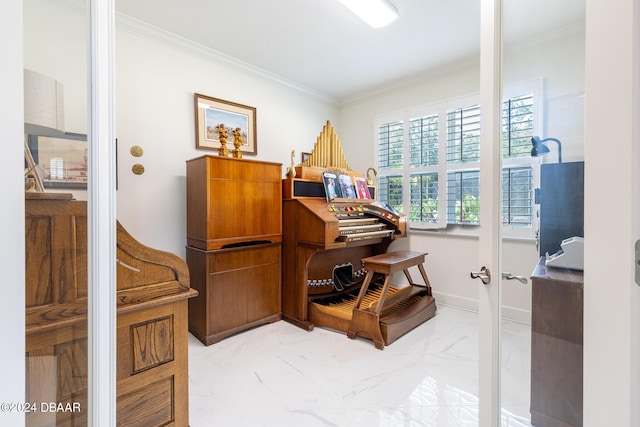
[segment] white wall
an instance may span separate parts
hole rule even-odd
[[[556,40],[546,46],[530,46],[507,50],[504,60],[504,81],[506,85],[542,78],[544,95],[543,108],[543,137],[551,136],[562,140],[564,162],[583,160],[584,124],[584,33],[577,32],[560,41]],[[354,169],[363,171],[370,167],[375,167],[375,143],[374,117],[477,93],[479,92],[479,67],[477,57],[441,70],[435,70],[418,80],[351,101],[341,107],[339,133],[345,146],[345,154]],[[470,281],[469,272],[478,270],[477,259],[478,242],[476,236],[461,236],[450,232],[428,232],[412,231],[408,245],[411,249],[428,252],[428,274],[438,301],[477,310],[477,287]],[[539,259],[534,240],[515,240],[505,239],[503,243],[503,270],[519,276],[529,277]],[[503,293],[504,317],[529,322],[531,302],[530,283],[524,285],[516,281],[503,281]],[[541,161],[557,162],[556,154],[552,153]]]
[[[257,108],[257,155],[244,157],[283,163],[283,175],[290,163],[290,153],[293,148],[296,152],[295,162],[300,162],[300,152],[311,150],[327,119],[335,123],[336,107],[303,93],[280,86],[277,82],[268,81],[213,62],[205,54],[198,56],[163,45],[128,31],[118,30],[117,35],[117,109],[118,167],[117,216],[124,226],[138,239],[155,248],[163,248],[183,256],[186,242],[186,192],[185,160],[208,154],[217,155],[217,151],[197,150],[195,144],[194,92]],[[134,175],[130,169],[135,162],[146,166],[144,175]],[[145,153],[139,159],[130,155],[130,148],[136,145],[141,146]]]
[[[217,155],[216,151],[196,150],[193,96],[197,93],[251,106],[257,108],[257,155],[245,157],[283,163],[283,176],[290,161],[291,150],[295,150],[297,163],[302,151],[310,152],[327,119],[337,126],[337,109],[332,102],[307,91],[258,73],[243,72],[241,67],[218,60],[217,54],[196,46],[185,47],[182,41],[162,32],[118,15],[116,38],[116,132],[118,143],[118,171],[117,218],[134,237],[147,246],[175,253],[184,257],[186,241],[186,160],[208,154]],[[86,42],[83,12],[55,5],[45,0],[26,0],[25,5],[25,20],[30,23],[25,29],[25,67],[54,77],[65,86],[65,119],[67,132],[86,133]],[[136,162],[146,167],[143,175],[135,175],[130,169]],[[143,157],[133,157],[130,153],[131,146],[140,146],[144,151]],[[74,191],[74,196],[81,200],[86,199],[86,191]]]
[[[603,0],[587,0],[587,41],[586,62],[587,68],[586,91],[587,95],[585,165],[585,253],[584,318],[584,426],[640,426],[640,367],[640,289],[635,281],[634,247],[640,236],[640,125],[638,118],[640,103],[640,6],[636,0],[622,0],[614,2]]]
[[[0,403],[23,402],[25,394],[25,311],[24,198],[23,163],[24,159],[23,140],[24,119],[23,115],[22,26],[22,0],[5,0],[0,7],[0,48],[3,64],[0,68],[0,138],[0,156],[3,160],[3,166],[0,170],[0,178],[3,184],[2,194],[4,206],[0,228],[0,269],[3,275],[2,297],[0,301],[0,341],[2,345],[0,352],[2,363],[0,367]],[[24,425],[24,413],[20,411],[7,411],[3,409],[0,413],[0,424],[15,426]]]

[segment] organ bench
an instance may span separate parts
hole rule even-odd
[[[381,350],[402,335],[435,315],[436,307],[431,288],[424,266],[425,254],[420,252],[402,251],[397,251],[368,257],[363,259],[364,268],[367,272],[364,281],[354,305],[351,323],[346,335],[353,339],[358,335],[363,335],[373,340],[376,347]],[[365,296],[376,273],[384,275],[384,281],[378,300],[366,301]],[[409,282],[409,286],[397,288],[391,286],[391,281],[393,274],[401,271],[404,273]],[[414,283],[408,268],[417,266],[425,284],[421,285]]]

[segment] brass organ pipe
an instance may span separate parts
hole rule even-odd
[[[326,168],[331,167],[350,170],[349,166],[344,156],[344,152],[335,130],[331,125],[329,120],[323,127],[323,131],[319,136],[308,159],[301,163],[304,166],[317,166]]]

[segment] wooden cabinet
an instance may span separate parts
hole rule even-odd
[[[26,277],[26,402],[68,404],[71,410],[55,412],[38,410],[25,416],[29,426],[56,426],[87,425],[87,282],[87,231],[86,202],[71,200],[71,195],[41,193],[27,194],[25,206]],[[164,426],[188,427],[188,359],[187,300],[197,293],[189,287],[189,275],[186,263],[175,255],[150,248],[137,241],[118,223],[117,238],[117,419],[117,425]]]
[[[259,161],[217,156],[203,156],[187,161],[187,246],[208,250],[218,249],[235,244],[245,244],[253,242],[282,242],[282,213],[281,164]]]
[[[584,288],[582,272],[545,266],[545,258],[542,256],[532,275],[532,318],[531,383],[531,417],[532,425],[539,427],[582,426],[583,416],[583,310]]]
[[[254,326],[279,320],[281,316],[280,277],[280,255],[281,247],[278,242],[253,246],[209,251],[187,247],[187,261],[192,273],[192,285],[199,293],[199,297],[193,299],[189,305],[190,329],[193,335],[208,346],[228,336]]]
[[[199,292],[198,297],[189,300],[189,331],[206,345],[211,345],[230,335],[255,326],[281,320],[281,251],[282,233],[281,164],[216,156],[204,156],[187,161],[187,244],[186,255],[191,277],[191,286]]]

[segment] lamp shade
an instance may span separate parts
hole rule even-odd
[[[534,157],[540,156],[549,153],[550,151],[548,147],[542,143],[541,139],[537,136],[533,136],[535,137],[532,137],[532,145],[531,156]]]
[[[25,133],[33,135],[54,136],[59,136],[65,133],[64,118],[64,102],[63,85],[54,79],[44,75],[30,70],[24,69],[24,111]]]
[[[538,136],[534,136],[531,140],[532,144],[531,156],[535,157],[544,155],[550,152],[549,147],[544,142],[551,141],[555,142],[558,146],[558,163],[562,163],[562,147],[561,143],[558,139],[554,138],[548,138],[542,139]]]

